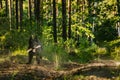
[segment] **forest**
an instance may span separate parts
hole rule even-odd
[[[120,80],[120,0],[0,0],[0,80]],[[36,39],[37,45],[35,42]]]

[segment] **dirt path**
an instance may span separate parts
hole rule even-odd
[[[61,65],[61,69],[56,70],[53,63],[46,62],[42,62],[40,65],[35,64],[27,65],[28,64],[23,64],[13,63],[9,61],[4,61],[6,62],[0,63],[0,80],[64,80],[65,77],[66,79],[67,80],[114,80],[118,79],[118,80],[120,79],[119,75],[120,77],[120,70],[119,66],[120,64],[119,62],[111,61],[96,61],[86,64],[70,63],[68,63]]]

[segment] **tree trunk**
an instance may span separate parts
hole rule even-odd
[[[92,11],[91,13],[92,10],[91,9],[92,5],[91,7],[92,1],[91,0],[87,0],[88,6],[88,11],[89,19],[89,23],[92,24],[93,28],[92,26],[92,32],[94,28],[93,29],[94,25],[94,21],[92,19]],[[93,40],[90,36],[88,39],[89,43],[92,43],[93,41]]]
[[[29,7],[28,8],[28,15],[31,23],[31,14],[32,16],[31,7],[31,0],[29,0],[28,3]]]
[[[62,0],[62,36],[64,41],[68,40],[67,39],[67,34],[66,29],[67,31],[66,25],[67,21],[66,18],[66,0]]]
[[[11,6],[11,0],[9,0],[9,22],[10,30],[12,30],[12,18],[11,15],[12,17]]]
[[[77,6],[76,11],[77,15],[76,22],[78,25],[80,22],[80,17],[79,19],[80,14],[79,16],[80,10],[80,0],[77,0],[77,4],[76,2]],[[78,33],[77,34],[78,30],[78,27],[76,27],[76,29],[75,39],[76,43],[76,47],[78,47],[80,43],[80,37]]]
[[[38,35],[41,31],[40,30],[40,0],[37,0],[36,7],[36,14],[37,26],[37,33]]]
[[[18,0],[16,0],[16,29],[18,29]]]
[[[40,34],[42,37],[42,32],[43,20],[43,0],[40,0]]]
[[[69,26],[68,29],[68,37],[71,38],[71,0],[68,0],[68,16],[69,20],[68,25]]]
[[[40,26],[43,26],[43,0],[40,0]]]
[[[54,34],[53,32],[54,40],[54,42],[57,43],[57,35],[56,22],[56,0],[53,0],[53,30]]]
[[[118,37],[120,37],[120,22],[117,22],[117,25]]]
[[[2,4],[2,0],[0,0],[0,9],[2,9],[3,5]]]
[[[8,0],[5,0],[5,4],[6,12],[6,18],[8,15]]]
[[[20,11],[20,30],[22,30],[22,26],[23,14],[23,0],[19,0],[20,2],[19,1]]]
[[[30,29],[33,29],[32,28],[32,21],[31,23],[32,15],[32,10],[31,12],[32,6],[32,1],[30,0],[28,0],[28,13],[29,21]],[[30,30],[30,31],[31,31],[32,30]]]
[[[36,25],[37,29],[36,32],[37,34],[41,34],[42,33],[40,27],[40,23],[41,25],[40,20],[40,10],[41,12],[40,7],[40,2],[42,1],[38,0],[34,0],[34,9],[35,19],[37,26]]]
[[[15,15],[15,0],[12,0],[12,15]]]
[[[36,0],[34,0],[34,15],[36,19]]]
[[[120,15],[120,0],[117,0],[117,11],[119,17]],[[119,38],[120,36],[120,22],[117,22],[118,35]]]
[[[120,16],[120,0],[117,0],[117,8],[118,16]]]

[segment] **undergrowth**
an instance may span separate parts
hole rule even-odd
[[[91,44],[85,39],[81,39],[80,42],[81,42],[79,46],[76,47],[76,44],[74,40],[72,39],[68,39],[67,41],[63,42],[61,38],[58,38],[58,43],[54,43],[52,39],[53,37],[50,33],[49,29],[45,29],[47,30],[43,31],[43,37],[41,38],[39,38],[42,44],[43,48],[43,50],[41,54],[43,55],[43,58],[55,63],[56,66],[58,66],[63,63],[66,62],[76,62],[85,63],[95,59],[102,59],[103,57],[107,59],[107,57],[110,57],[111,59],[120,60],[120,54],[119,56],[120,50],[120,45],[119,47],[120,41],[120,39],[118,39],[108,42],[101,43],[100,46],[95,44],[96,43]],[[26,56],[28,55],[27,50],[28,45],[28,41],[30,34],[31,33],[25,30],[23,31],[22,32],[18,30],[18,31],[13,30],[11,31],[4,30],[0,32],[0,53],[6,54],[8,53],[12,54],[9,56]],[[21,58],[23,57],[18,57]]]

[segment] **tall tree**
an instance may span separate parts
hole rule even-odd
[[[31,28],[32,25],[31,22],[32,14],[32,10],[31,12],[32,6],[32,1],[30,0],[28,0],[28,15],[30,23],[29,23]]]
[[[80,0],[77,0],[77,6],[76,10],[77,16],[76,20],[77,24],[81,25],[78,23],[80,23],[80,19],[79,16],[80,18],[79,12],[80,14]],[[78,28],[80,28],[76,26],[76,30],[75,39],[76,43],[76,47],[78,47],[80,43],[80,37],[78,33],[77,32],[79,31]]]
[[[37,33],[37,34],[41,34],[42,33],[40,27],[40,2],[42,1],[38,0],[34,0],[34,10],[35,18],[37,26],[37,31],[36,29]]]
[[[15,5],[16,11],[16,29],[18,29],[18,0],[16,0],[16,7]]]
[[[54,42],[57,43],[57,35],[56,22],[56,0],[53,0],[53,29],[54,33],[53,34],[54,38]]]
[[[10,27],[10,31],[12,28],[12,17],[11,4],[11,0],[9,0],[8,4],[9,2],[9,19]]]
[[[120,17],[120,0],[117,0],[117,8],[118,14]]]
[[[12,0],[12,15],[15,15],[15,0]]]
[[[117,11],[119,17],[120,15],[120,0],[117,0]],[[119,38],[120,36],[120,22],[117,22],[118,34]]]
[[[7,16],[8,12],[8,0],[5,0],[5,3],[6,13],[5,13],[7,17],[8,15]]]
[[[87,0],[88,8],[88,13],[89,17],[88,15],[89,19],[89,23],[92,24],[93,23],[92,16],[92,7],[91,9],[92,5],[91,7],[92,1],[91,0]],[[93,41],[93,40],[90,36],[89,38],[89,42],[92,43]],[[93,29],[93,28],[92,27],[92,29]]]
[[[31,8],[32,4],[31,6],[31,0],[28,0],[28,15],[31,22],[31,14],[32,16]]]
[[[43,25],[43,0],[40,0],[40,26],[44,26]],[[42,27],[40,27],[40,28],[41,28]]]
[[[36,19],[36,8],[37,2],[36,4],[37,0],[34,0],[34,15]]]
[[[68,24],[69,28],[68,26],[68,37],[71,38],[71,0],[68,0],[68,18],[69,18],[68,22],[69,20]]]
[[[62,0],[62,36],[64,41],[68,40],[67,39],[67,34],[66,29],[67,31],[66,22],[67,22],[66,17],[66,0]]]
[[[36,18],[39,24],[40,20],[40,0],[36,0]]]
[[[22,27],[23,15],[23,0],[19,0],[20,12],[20,28],[22,31]]]
[[[2,5],[2,0],[0,0],[0,10],[2,8],[3,4]]]

